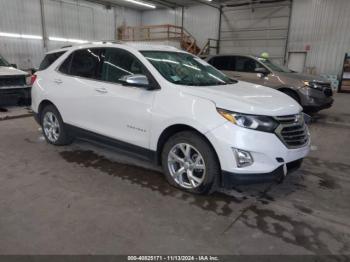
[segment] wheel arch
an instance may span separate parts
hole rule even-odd
[[[168,139],[177,133],[184,131],[191,131],[195,133],[204,139],[212,149],[214,153],[220,167],[221,169],[220,161],[216,151],[213,145],[207,137],[195,128],[191,126],[184,124],[175,124],[170,126],[163,130],[163,131],[159,137],[157,144],[156,157],[156,163],[161,166],[161,155],[165,144]]]
[[[42,101],[41,101],[38,107],[38,117],[39,121],[41,118],[41,114],[43,110],[46,106],[51,105],[53,106],[58,110],[56,106],[51,101],[47,99],[46,99]]]
[[[279,91],[284,93],[285,91],[288,92],[293,93],[296,97],[299,100],[297,101],[300,105],[301,101],[301,98],[299,94],[294,89],[287,87],[281,87],[277,89]]]

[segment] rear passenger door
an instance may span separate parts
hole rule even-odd
[[[75,51],[62,63],[58,70],[59,72],[56,77],[52,80],[54,85],[56,85],[55,103],[58,107],[62,115],[64,121],[69,124],[85,129],[96,132],[100,129],[95,124],[95,117],[94,113],[95,109],[95,104],[94,97],[96,94],[100,79],[101,79],[101,69],[104,49],[99,48],[88,48]]]
[[[210,64],[227,75],[231,77],[233,77],[233,72],[234,60],[232,56],[217,56],[209,60],[209,64]]]

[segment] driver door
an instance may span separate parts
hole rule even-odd
[[[147,148],[149,147],[149,143],[151,124],[152,105],[156,91],[155,92],[144,87],[139,87],[130,85],[126,86],[122,83],[121,79],[127,75],[140,74],[145,75],[149,75],[147,70],[141,62],[132,54],[125,50],[117,48],[105,48],[104,59],[101,68],[101,82],[98,83],[98,88],[94,95],[94,108],[95,112],[93,113],[96,117],[97,127],[102,135],[119,140],[123,142]],[[150,78],[148,82],[153,82]]]
[[[262,65],[255,60],[249,57],[241,56],[235,56],[234,59],[235,57],[234,71],[232,72],[232,76],[239,80],[245,81],[261,85],[264,85],[265,81],[264,78],[266,77],[262,77],[261,74],[257,73],[255,70],[258,68],[264,67]]]

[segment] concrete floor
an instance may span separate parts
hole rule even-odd
[[[154,167],[119,154],[84,142],[77,142],[68,147],[56,147],[46,144],[37,125],[32,118],[25,117],[0,121],[0,254],[350,254],[350,95],[338,94],[333,108],[315,116],[311,128],[313,150],[304,163],[302,169],[290,175],[282,185],[270,184],[241,187],[216,193],[211,196],[196,196],[182,192],[169,186],[161,174]]]

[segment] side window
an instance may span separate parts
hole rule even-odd
[[[45,70],[46,69],[52,64],[61,56],[66,52],[64,51],[60,52],[59,52],[48,54],[45,56],[39,67],[39,71]]]
[[[89,49],[85,49],[76,51],[68,57],[65,61],[61,66],[59,70],[60,72],[75,76],[77,76],[94,79],[101,79],[101,71],[100,69],[103,56],[103,49],[99,48],[91,48]]]
[[[259,66],[259,65],[255,60],[248,57],[236,57],[235,70],[236,71],[241,72],[245,72],[254,73],[256,68],[260,67]]]
[[[70,54],[61,65],[58,70],[62,73],[67,74],[69,74],[71,63],[73,55],[74,54]]]
[[[219,70],[225,70],[229,71],[234,69],[232,69],[231,57],[227,56],[217,56],[219,57],[215,57],[209,60],[209,63]]]
[[[121,49],[113,48],[107,48],[105,52],[105,57],[102,68],[102,80],[115,83],[119,83],[120,78],[126,75],[141,74],[145,75],[149,75],[143,64],[132,54],[127,51]]]

